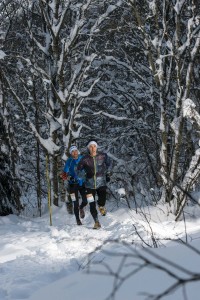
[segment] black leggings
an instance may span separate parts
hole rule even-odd
[[[85,187],[84,186],[80,186],[77,184],[69,184],[69,189],[68,187],[69,193],[70,194],[75,194],[75,201],[71,201],[73,202],[74,213],[77,221],[78,219],[79,221],[79,208],[81,208],[81,209],[87,205],[87,200],[85,191]],[[82,200],[82,201],[79,207],[79,193],[80,193]],[[71,198],[71,195],[70,196]]]

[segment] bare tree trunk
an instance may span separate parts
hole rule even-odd
[[[42,212],[42,205],[41,188],[41,183],[40,166],[40,145],[37,139],[36,144],[36,160],[37,176],[37,199],[39,214],[41,218]]]
[[[41,217],[42,213],[41,208],[42,201],[41,196],[41,183],[40,166],[40,145],[38,140],[36,140],[36,163],[37,181],[37,197],[38,209],[40,217]],[[34,97],[35,101],[34,100],[36,110],[35,113],[35,119],[36,129],[40,134],[39,117],[39,104],[36,98],[37,97]]]
[[[55,156],[53,157],[52,158],[52,180],[53,196],[53,204],[57,206],[59,206],[59,187],[58,176],[59,172],[58,167],[58,158],[59,157]]]

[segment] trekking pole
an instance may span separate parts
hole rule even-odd
[[[50,226],[52,226],[52,213],[51,198],[51,188],[49,174],[49,156],[47,153],[46,158],[46,175],[47,179],[48,195],[48,204],[49,212],[50,222]]]

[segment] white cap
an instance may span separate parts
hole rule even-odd
[[[78,148],[74,145],[73,145],[69,148],[69,152],[71,155],[72,151],[77,150],[78,152]]]
[[[87,146],[89,149],[89,146],[93,144],[94,146],[95,144],[97,148],[98,147],[97,143],[94,141],[90,141]]]

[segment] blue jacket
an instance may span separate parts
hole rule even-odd
[[[71,157],[68,158],[65,164],[64,171],[65,172],[70,176],[69,183],[72,184],[77,183],[81,186],[82,186],[84,181],[85,173],[79,174],[79,177],[77,174],[77,166],[79,162],[82,158],[84,156],[80,155],[79,155],[77,159],[74,159]]]

